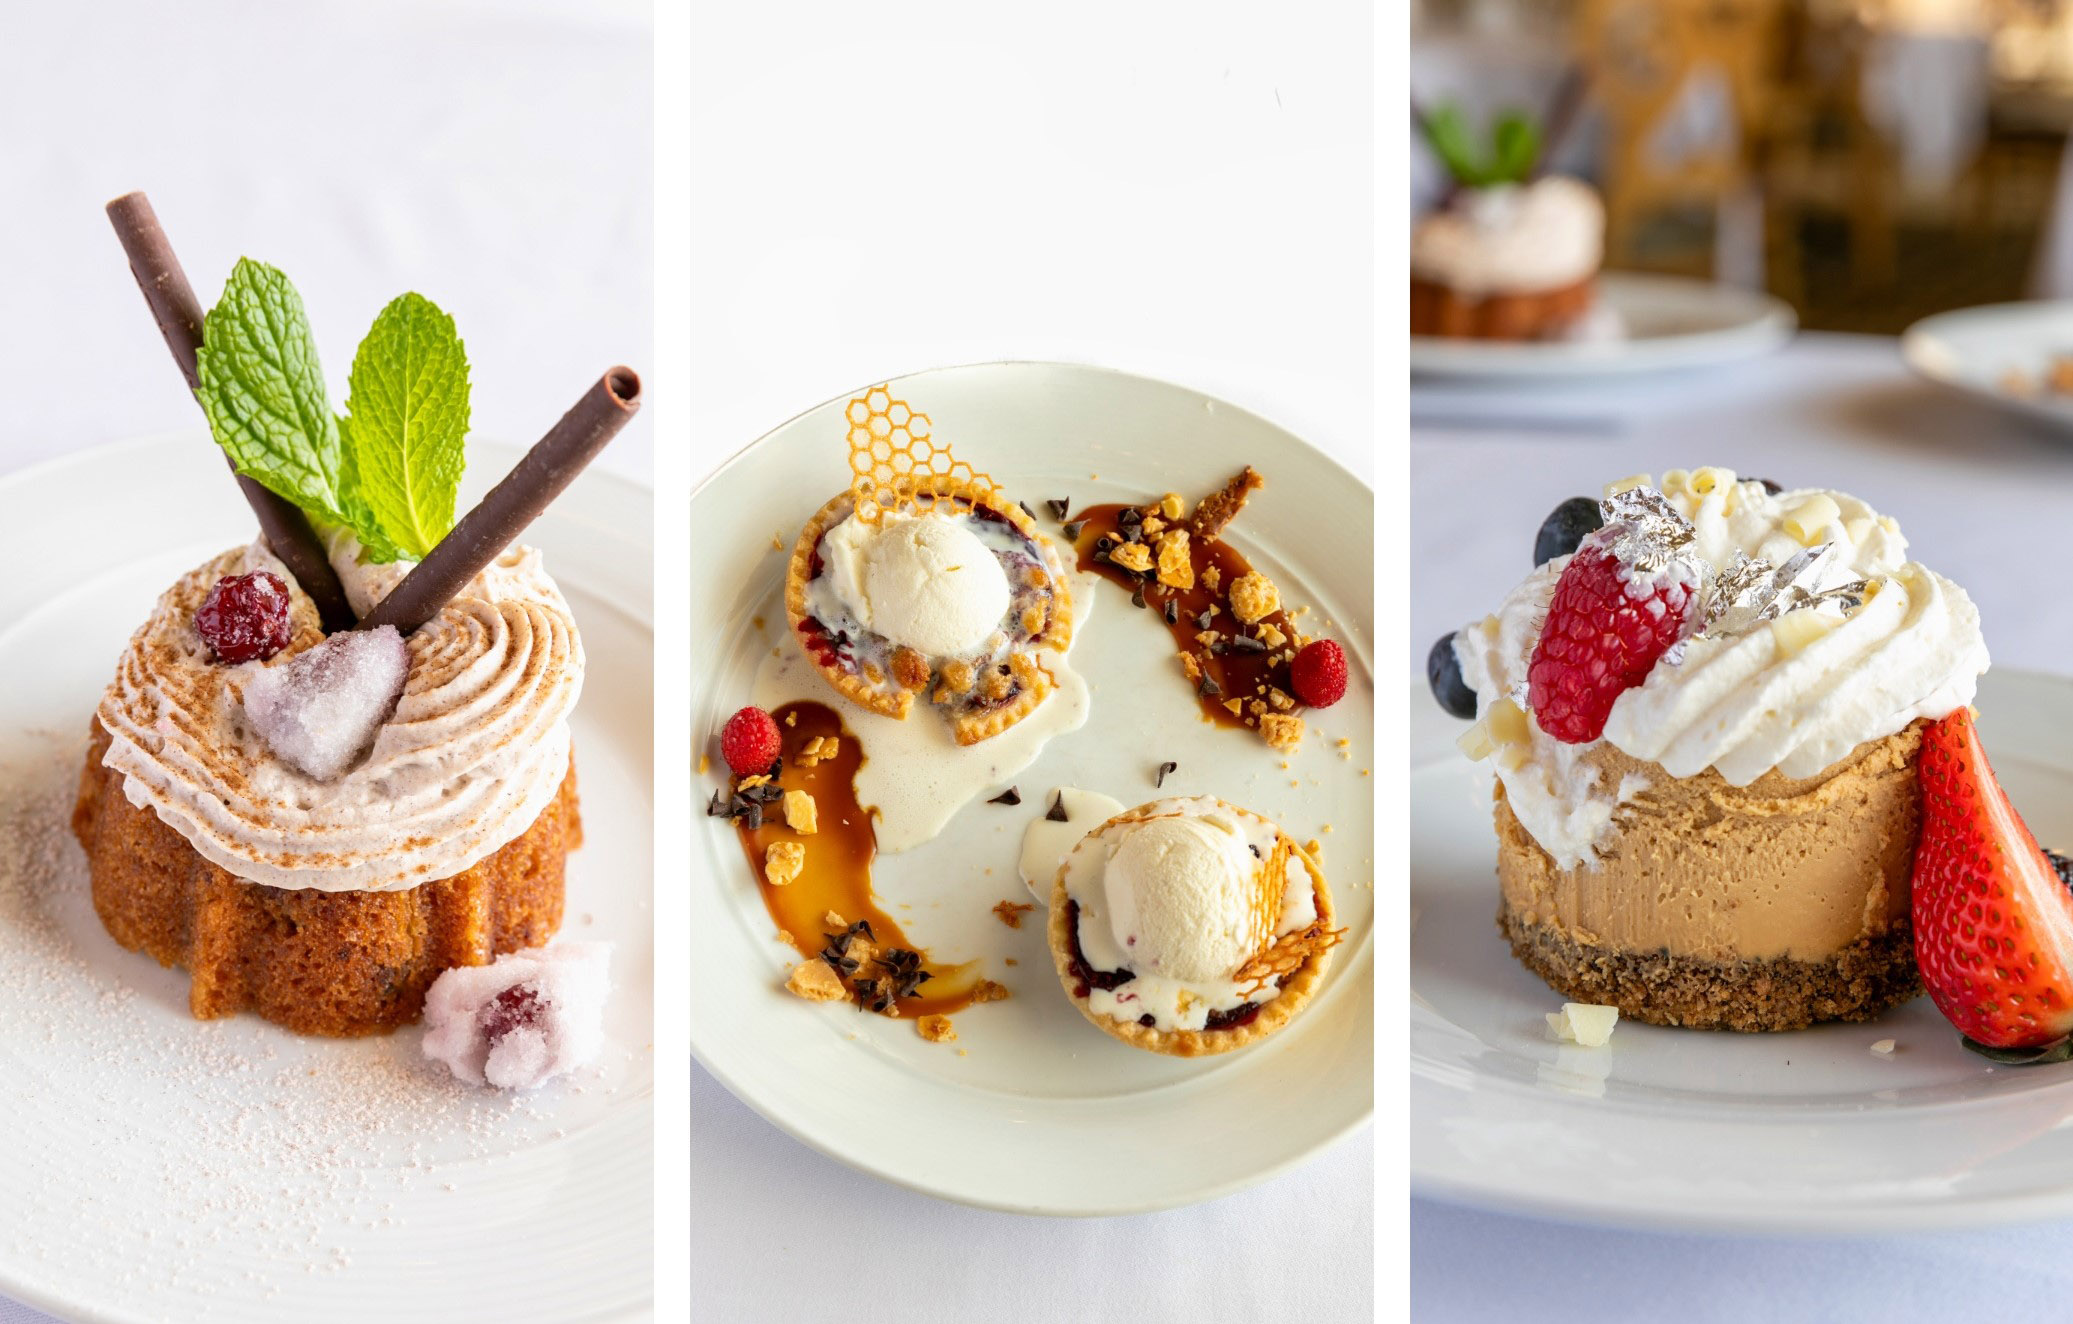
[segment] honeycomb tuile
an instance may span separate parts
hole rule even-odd
[[[955,458],[947,444],[935,440],[929,416],[892,397],[883,384],[850,401],[845,411],[855,517],[868,524],[877,524],[888,509],[921,513],[933,509],[939,500],[948,503],[957,498],[934,491],[938,479],[946,488],[998,498],[999,486],[989,477]]]

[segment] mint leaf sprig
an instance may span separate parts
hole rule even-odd
[[[1418,117],[1428,142],[1457,185],[1468,189],[1527,182],[1541,155],[1542,136],[1534,119],[1519,111],[1504,112],[1492,125],[1487,146],[1476,142],[1460,110],[1451,104],[1443,104]]]
[[[470,418],[468,367],[463,344],[450,317],[422,295],[405,293],[383,309],[357,350],[349,378],[347,415],[333,416],[304,304],[286,275],[262,262],[240,259],[216,307],[205,316],[197,392],[215,437],[241,472],[303,509],[317,522],[351,529],[371,562],[424,558],[452,528]]]

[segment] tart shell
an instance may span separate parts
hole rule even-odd
[[[1062,863],[1052,886],[1047,923],[1047,935],[1055,967],[1068,998],[1084,1017],[1113,1038],[1147,1051],[1186,1058],[1214,1055],[1232,1051],[1266,1038],[1288,1024],[1314,996],[1330,966],[1333,947],[1314,954],[1280,983],[1280,992],[1272,1000],[1262,1004],[1253,1019],[1244,1025],[1210,1030],[1164,1030],[1119,1020],[1092,1010],[1087,998],[1075,992],[1079,982],[1072,970],[1072,936],[1069,932],[1065,867]],[[1302,862],[1313,883],[1318,923],[1330,929],[1335,916],[1323,867],[1308,851],[1290,839],[1291,859]],[[1112,824],[1132,817],[1128,811],[1108,821]]]
[[[248,1011],[300,1034],[348,1038],[385,1033],[418,1020],[429,984],[451,966],[489,964],[497,955],[547,943],[558,929],[563,915],[565,855],[582,841],[573,762],[557,796],[524,833],[460,874],[398,892],[347,892],[275,888],[239,879],[206,859],[152,811],[129,803],[120,773],[102,764],[111,739],[97,718],[71,826],[88,856],[92,901],[105,929],[119,944],[190,972],[190,1010],[195,1019],[214,1019]]]
[[[937,682],[932,668],[929,685],[919,690],[868,682],[864,677],[827,663],[806,642],[808,586],[813,577],[815,555],[825,533],[850,515],[854,498],[846,489],[829,500],[807,521],[795,543],[787,565],[785,604],[790,630],[819,672],[844,698],[869,711],[900,720],[908,718],[916,696]],[[1032,639],[1029,646],[1065,651],[1072,636],[1071,586],[1056,550],[1017,504],[998,505],[984,499],[992,489],[963,479],[932,478],[902,483],[902,496],[928,494],[986,508],[1002,516],[1038,549],[1053,586],[1052,607],[1042,633]],[[1006,660],[1020,687],[1016,696],[996,707],[950,718],[958,745],[976,744],[1008,729],[1030,714],[1056,687],[1056,681],[1039,660],[1026,652],[1011,652]]]
[[[1410,284],[1410,334],[1418,336],[1518,341],[1540,340],[1560,333],[1590,310],[1594,293],[1592,277],[1552,290],[1471,295],[1414,275]]]

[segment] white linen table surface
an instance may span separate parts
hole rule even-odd
[[[1529,389],[1414,381],[1411,451],[1412,662],[1421,676],[1426,652],[1437,637],[1485,614],[1529,571],[1535,530],[1558,501],[1630,474],[1713,464],[1787,485],[1841,488],[1898,519],[1914,557],[1963,586],[1979,605],[1994,666],[2064,673],[2073,670],[2073,622],[2064,609],[2065,567],[2073,550],[2073,439],[1913,378],[1889,338],[1804,334],[1780,354],[1727,368]],[[1815,1320],[1939,1321],[1997,1315],[2061,1318],[2073,1278],[2073,1223],[1860,1239],[1745,1239],[1608,1230],[1500,1215],[1414,1198],[1411,1237],[1413,1316],[1420,1324],[1505,1319],[1602,1322],[1662,1318],[1666,1302],[1680,1321]],[[1475,427],[1445,425],[1473,415]]]
[[[471,361],[473,435],[524,445],[540,437],[604,369],[618,362],[652,373],[652,53],[646,0],[590,4],[383,0],[282,5],[257,0],[121,1],[88,6],[8,5],[0,16],[0,226],[9,259],[0,353],[0,475],[109,441],[201,426],[202,420],[152,322],[101,207],[132,188],[147,191],[204,307],[213,304],[236,257],[247,254],[283,268],[304,296],[337,411],[355,346],[384,302],[412,289],[454,315]],[[652,470],[652,431],[638,417],[596,463],[646,485]],[[0,1298],[0,1324],[42,1324],[48,1316]],[[196,464],[222,464],[203,449]]]

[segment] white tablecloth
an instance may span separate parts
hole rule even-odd
[[[702,398],[697,469],[806,408],[877,378],[944,364],[1006,358],[1082,360],[1178,381],[1254,410],[1304,436],[1372,481],[1372,148],[1369,34],[1300,15],[1266,24],[1246,5],[1197,5],[1186,23],[1162,27],[1153,8],[1072,2],[1034,22],[926,27],[866,7],[813,32],[788,33],[738,7],[720,59],[701,65],[694,113],[724,115],[729,129],[700,166],[751,205],[702,210],[694,245],[736,260],[699,266],[693,341],[704,379],[729,385]],[[821,1310],[865,1324],[898,1320],[1018,1322],[1290,1320],[1343,1324],[1372,1318],[1373,1132],[1363,1131],[1281,1178],[1214,1203],[1143,1217],[1074,1222],[976,1212],[881,1184],[797,1144],[693,1066],[691,1150],[693,1317],[716,1324],[787,1322]],[[860,206],[852,200],[887,196],[893,182],[927,203],[917,211]],[[924,76],[874,79],[890,61]]]
[[[1912,379],[1890,339],[1807,334],[1781,355],[1730,368],[1621,383],[1513,390],[1414,385],[1411,460],[1412,547],[1428,550],[1413,570],[1411,645],[1418,668],[1436,637],[1483,614],[1530,569],[1534,531],[1557,502],[1628,474],[1713,464],[1792,485],[1825,485],[1853,492],[1900,520],[1914,556],[1963,585],[1978,603],[1995,666],[2073,672],[2073,619],[2062,609],[2064,567],[2073,553],[2073,441]],[[1996,1317],[2062,1318],[2073,1277],[2073,1223],[1974,1233],[1844,1240],[1759,1241],[1584,1229],[1415,1201],[1412,1206],[1413,1315],[1421,1324],[1508,1319],[1599,1321],[1673,1316],[1689,1322],[1820,1319],[1931,1321]],[[1442,425],[1474,413],[1476,428]]]
[[[0,15],[0,223],[9,258],[0,348],[0,474],[108,440],[198,426],[201,419],[158,336],[101,209],[106,200],[137,187],[148,191],[204,305],[214,302],[233,261],[245,253],[281,266],[304,294],[338,409],[353,349],[383,303],[408,289],[423,292],[455,316],[471,360],[474,433],[524,444],[539,437],[605,367],[623,361],[648,375],[652,366],[649,6],[642,0],[583,5],[446,0],[359,0],[351,4],[131,0],[90,6],[8,4]],[[648,482],[652,431],[638,418],[599,460],[599,466]],[[0,1298],[0,1324],[46,1319]]]

